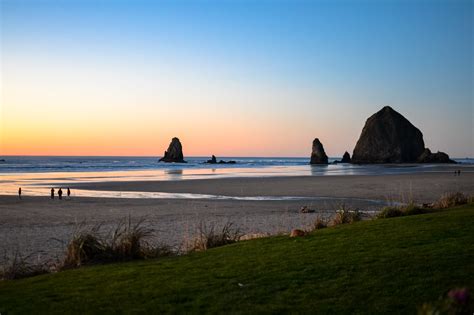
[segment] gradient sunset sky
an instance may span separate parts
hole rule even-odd
[[[346,150],[352,152],[366,119],[385,105],[389,105],[401,113],[423,132],[426,145],[434,151],[445,151],[454,157],[474,157],[473,68],[473,1],[407,1],[269,1],[111,1],[43,1],[1,0],[1,70],[0,155],[161,155],[174,135],[181,139],[186,156],[309,156],[313,139],[319,136],[329,156],[340,156]]]

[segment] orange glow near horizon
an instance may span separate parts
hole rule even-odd
[[[321,139],[329,156],[341,156],[345,150],[351,152],[359,130],[353,130],[347,119],[353,118],[335,107],[330,111],[320,104],[328,103],[315,93],[297,89],[280,90],[275,87],[268,87],[258,90],[243,83],[237,86],[210,82],[201,83],[197,78],[175,85],[153,78],[136,78],[140,84],[127,89],[118,74],[114,76],[114,69],[95,73],[89,80],[80,65],[73,66],[77,77],[71,78],[60,69],[51,66],[49,72],[41,65],[32,64],[26,65],[12,63],[6,70],[9,80],[4,82],[0,122],[0,155],[42,155],[161,156],[173,137],[181,138],[185,156],[267,156],[310,157],[312,140],[316,137]],[[332,129],[334,120],[343,122],[336,133]],[[180,85],[195,87],[183,93],[180,89]],[[319,121],[315,122],[313,117],[318,117]],[[43,78],[41,73],[49,73]],[[158,91],[156,86],[164,86]]]
[[[298,141],[294,141],[290,138],[294,136],[297,140],[298,135],[287,134],[285,135],[269,132],[258,134],[253,129],[245,130],[227,128],[224,132],[214,132],[212,128],[204,129],[184,130],[180,133],[161,132],[155,127],[143,127],[118,128],[114,126],[94,128],[94,127],[82,129],[74,126],[64,130],[57,126],[40,126],[36,125],[26,126],[17,125],[9,128],[4,127],[0,155],[68,155],[79,156],[83,155],[122,156],[161,156],[168,146],[172,137],[177,136],[181,140],[185,156],[209,156],[213,154],[220,156],[310,156],[312,137]],[[325,150],[331,155],[332,147],[328,143]],[[277,143],[274,138],[279,138]],[[318,137],[324,139],[324,135]]]
[[[125,115],[108,119],[104,116],[87,119],[79,115],[65,116],[59,120],[57,115],[24,114],[22,119],[3,119],[1,132],[0,155],[24,155],[117,156],[161,156],[174,136],[180,138],[185,156],[209,156],[213,154],[220,156],[279,156],[310,157],[312,139],[317,136],[322,140],[329,156],[340,156],[345,149],[349,151],[353,148],[344,148],[331,140],[337,139],[336,134],[328,135],[322,132],[314,132],[314,126],[308,125],[295,128],[292,121],[286,123],[279,121],[269,125],[263,125],[262,120],[253,120],[235,115],[231,124],[221,116],[209,120],[199,119],[193,120],[183,118],[178,125],[159,118],[154,121],[148,117],[140,119]]]

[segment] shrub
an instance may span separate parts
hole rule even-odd
[[[456,192],[454,193],[447,193],[442,195],[440,199],[436,202],[434,204],[434,208],[441,209],[443,209],[460,205],[467,204],[469,200],[468,196],[467,196],[461,192]]]
[[[151,247],[146,240],[153,236],[153,230],[144,226],[144,219],[140,220],[133,226],[129,216],[128,223],[122,220],[113,231],[109,246],[112,253],[115,259],[124,260],[144,258],[144,249]]]
[[[81,225],[79,228],[73,235],[67,246],[65,256],[59,269],[76,268],[84,264],[103,262],[109,259],[108,247],[105,242],[99,237],[98,232],[101,225],[97,225],[88,230]]]
[[[401,210],[403,213],[403,215],[412,215],[423,214],[429,212],[429,210],[425,208],[420,207],[415,204],[411,203],[401,208]]]
[[[162,245],[151,245],[148,241],[153,235],[153,230],[145,226],[144,220],[140,220],[133,225],[130,216],[127,220],[121,220],[107,237],[102,237],[100,231],[102,225],[97,225],[91,228],[86,228],[80,227],[73,235],[67,246],[65,256],[58,269],[76,268],[86,264],[91,264],[112,262],[139,259],[155,258],[174,254],[170,247]]]
[[[310,228],[310,231],[313,231],[325,228],[329,225],[328,224],[327,220],[323,219],[322,217],[318,216],[313,223]]]
[[[196,236],[187,247],[187,251],[203,251],[215,247],[217,247],[237,242],[243,235],[238,228],[234,228],[232,223],[227,222],[220,231],[217,227],[215,223],[205,224],[201,222],[198,228],[197,234]]]
[[[398,217],[403,215],[403,213],[401,209],[398,207],[389,206],[385,207],[378,213],[377,218],[385,218]]]
[[[415,215],[419,214],[428,213],[430,210],[426,208],[421,207],[413,203],[410,203],[410,204],[402,206],[388,206],[383,208],[377,216],[377,218],[381,219],[382,218],[387,218],[403,216]]]
[[[362,215],[360,211],[358,210],[354,210],[346,209],[345,205],[342,205],[340,209],[336,211],[336,215],[332,218],[331,225],[333,226],[343,224],[351,224],[355,222],[359,221],[362,219]]]

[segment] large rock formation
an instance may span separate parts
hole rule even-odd
[[[315,138],[312,145],[312,150],[310,164],[328,164],[328,158],[325,152],[322,144],[319,140],[318,138]]]
[[[360,137],[353,152],[352,163],[399,163],[416,162],[418,158],[424,151],[424,145],[423,136],[420,130],[413,125],[404,117],[389,106],[386,106],[378,112],[368,118],[363,129]]]
[[[435,163],[454,163],[447,154],[440,152],[433,155],[429,149],[425,149],[423,135],[420,130],[413,125],[404,117],[389,106],[386,106],[370,117],[367,120],[354,150],[352,158],[352,163]]]
[[[179,139],[175,137],[174,137],[171,142],[168,148],[169,149],[164,152],[164,156],[158,161],[168,162],[185,163],[182,150],[182,146]]]

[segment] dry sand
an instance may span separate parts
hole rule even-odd
[[[293,228],[303,228],[311,224],[317,215],[329,217],[343,201],[353,208],[375,211],[382,206],[366,199],[430,202],[438,198],[442,193],[456,191],[474,194],[474,173],[466,173],[458,176],[448,173],[431,173],[400,175],[366,176],[285,177],[275,178],[237,178],[156,182],[112,182],[75,185],[82,189],[195,193],[232,196],[283,196],[332,197],[324,200],[261,201],[217,200],[161,199],[126,199],[74,197],[70,200],[51,200],[47,197],[25,197],[21,200],[13,196],[0,196],[0,251],[11,253],[17,250],[24,255],[31,254],[49,257],[61,254],[65,242],[81,222],[89,224],[104,223],[104,230],[111,229],[119,220],[129,216],[135,220],[144,217],[157,232],[156,240],[178,246],[185,238],[189,238],[195,233],[197,225],[201,222],[216,222],[221,224],[227,221],[233,222],[247,233],[269,233],[286,232]],[[298,213],[303,205],[317,210],[317,213],[307,214]],[[336,199],[341,197],[356,198],[349,201]]]

